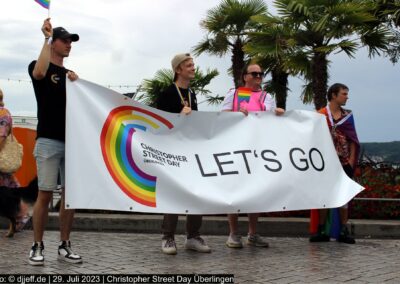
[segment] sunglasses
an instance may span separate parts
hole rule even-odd
[[[249,74],[254,78],[258,77],[263,78],[265,73],[263,72],[249,72],[245,74]]]

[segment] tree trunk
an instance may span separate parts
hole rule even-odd
[[[315,52],[312,61],[311,65],[312,69],[312,81],[313,99],[316,111],[327,105],[327,100],[326,95],[327,91],[328,71],[327,73],[328,64],[326,54],[318,52]]]
[[[242,71],[245,65],[244,59],[243,44],[239,37],[236,41],[232,50],[232,58],[231,56],[232,64],[232,68],[233,80],[236,88],[240,87],[242,84],[242,78],[241,80]]]
[[[288,78],[289,74],[285,72],[280,70],[275,69],[271,71],[272,80],[272,84],[274,88],[275,98],[276,102],[276,106],[280,108],[286,109],[287,90],[288,82]]]

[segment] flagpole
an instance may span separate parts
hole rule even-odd
[[[50,11],[51,1],[49,1],[48,14],[48,18],[50,18]]]

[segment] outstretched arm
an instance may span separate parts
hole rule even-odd
[[[43,79],[46,75],[50,63],[51,49],[51,42],[49,42],[49,38],[52,37],[52,26],[50,22],[50,18],[47,18],[44,22],[41,29],[43,34],[44,34],[44,41],[41,52],[33,70],[32,75],[34,79],[39,80]]]

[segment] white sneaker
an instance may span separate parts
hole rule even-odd
[[[44,265],[44,246],[43,242],[36,242],[35,244],[34,242],[30,251],[29,258],[29,264],[35,266],[40,266]]]
[[[164,254],[173,255],[177,254],[177,250],[175,240],[172,238],[164,238],[166,239],[162,239],[162,246],[161,244],[162,251]]]
[[[204,240],[199,236],[185,240],[185,249],[196,250],[194,251],[205,253],[210,253],[211,251],[210,247],[206,244]]]
[[[227,247],[232,248],[242,248],[243,246],[242,242],[241,237],[234,234],[230,234],[227,241],[226,242]]]
[[[261,247],[269,247],[269,246],[268,242],[267,242],[257,234],[253,235],[248,235],[246,244],[250,246]]]
[[[71,244],[70,241],[62,241],[58,249],[58,259],[61,260],[71,263],[82,263],[82,260],[81,256],[78,255],[73,252],[71,248]]]

